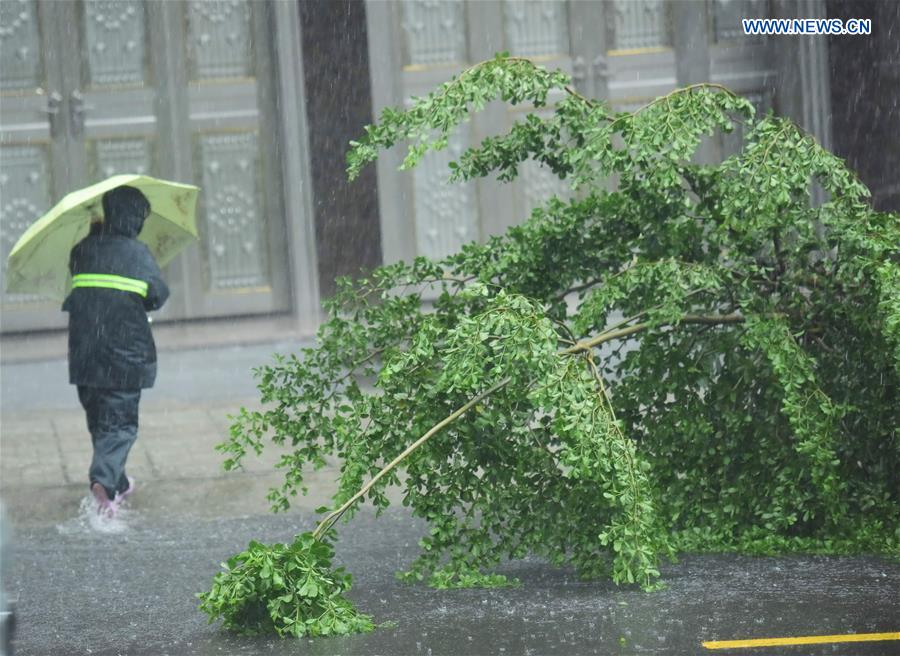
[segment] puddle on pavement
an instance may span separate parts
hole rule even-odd
[[[63,535],[92,534],[122,534],[128,531],[138,518],[140,514],[129,508],[127,500],[120,506],[115,517],[109,517],[98,513],[97,504],[92,495],[88,494],[80,500],[76,516],[57,524],[56,528],[59,534]]]

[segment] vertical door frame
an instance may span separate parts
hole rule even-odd
[[[504,6],[500,0],[485,1],[465,0],[465,19],[466,61],[424,67],[416,65],[405,67],[403,63],[404,34],[401,24],[402,0],[366,0],[366,11],[372,90],[373,114],[376,119],[386,107],[401,106],[407,99],[406,94],[422,95],[468,66],[492,58],[497,51],[506,49]],[[397,171],[404,159],[406,144],[399,144],[388,151],[380,153],[376,163],[383,260],[387,264],[402,260],[410,261],[419,254],[417,244],[413,173]],[[516,184],[502,183],[490,178],[471,181],[478,215],[477,238],[483,241],[490,236],[502,233],[528,217],[517,214],[514,199],[517,193]],[[584,19],[604,16],[603,2],[566,2],[570,36],[569,51],[559,59],[538,58],[541,64],[575,73],[576,59],[587,60],[591,75],[605,73],[605,40],[583,29],[577,40],[572,35],[572,28]],[[457,129],[467,131],[470,146],[477,146],[485,137],[504,133],[518,117],[503,105],[490,104]],[[590,87],[605,88],[605,79]]]
[[[590,99],[607,100],[609,93],[607,85],[609,73],[607,55],[609,40],[609,28],[607,20],[608,10],[606,1],[598,1],[592,2],[570,2],[568,6],[569,10],[569,27],[570,49],[573,60],[573,81],[578,91]]]
[[[187,71],[182,61],[170,54],[185,48],[185,28],[180,3],[160,2],[146,3],[151,64],[157,89],[154,108],[158,135],[170,135],[168,142],[190,144],[190,127],[188,117]],[[193,297],[191,284],[186,284],[188,269],[184,256],[175,258],[167,267],[164,275],[171,284],[174,299],[181,300],[177,304],[169,301],[159,314],[161,319],[182,319],[188,316]],[[159,138],[160,147],[156,151],[158,170],[167,172],[165,177],[179,182],[192,183],[194,178],[191,169],[190,149],[173,148]]]
[[[413,212],[411,176],[397,174],[404,157],[404,147],[401,143],[388,151],[380,153],[375,163],[377,172],[379,218],[382,238],[382,259],[385,264],[411,260],[417,255],[415,218]],[[393,2],[377,2],[367,1],[365,6],[367,26],[373,110],[373,118],[377,121],[384,109],[402,103],[402,34],[399,23],[399,14]]]
[[[69,135],[69,91],[64,73],[67,63],[61,53],[53,48],[65,35],[66,16],[71,14],[71,8],[65,3],[49,3],[37,1],[35,5],[38,24],[38,42],[42,50],[43,93],[35,94],[31,99],[29,91],[10,99],[3,98],[2,102],[17,105],[21,103],[23,114],[31,108],[46,121],[46,137],[36,141],[47,145],[50,203],[45,211],[51,209],[54,199],[61,197],[70,187],[72,151]],[[47,299],[2,305],[2,333],[18,333],[39,330],[52,330],[64,328],[67,324],[67,316],[59,310],[61,303]],[[52,93],[60,97],[54,114],[45,113]],[[28,137],[24,137],[24,141],[4,138],[3,145],[15,145],[35,142]]]
[[[300,332],[313,332],[320,322],[320,312],[305,107],[299,12],[293,2],[254,3],[251,23],[252,37],[256,44],[256,80],[262,100],[258,107],[260,119],[257,128],[262,175],[262,192],[269,204],[266,208],[268,215],[279,219],[265,221],[266,243],[273,261],[271,271],[273,289],[283,288],[289,311],[296,316]],[[150,3],[151,39],[154,61],[154,70],[158,71],[156,111],[160,133],[170,135],[174,148],[160,148],[159,166],[177,180],[196,183],[193,158],[193,142],[190,115],[190,83],[185,62],[170,53],[183,51],[187,36],[183,3]],[[203,281],[188,279],[202,274],[202,257],[197,252],[175,260],[168,268],[181,290],[182,306],[173,308],[163,318],[184,318],[203,320],[206,316],[192,316],[192,312],[207,305]],[[260,71],[271,71],[273,75],[259,75]]]
[[[71,188],[72,178],[71,172],[73,147],[69,133],[70,99],[69,78],[67,77],[73,69],[80,74],[80,62],[75,58],[64,57],[61,52],[51,47],[53,43],[60,43],[65,36],[64,28],[74,16],[74,7],[69,3],[49,3],[37,2],[37,12],[41,26],[41,43],[44,48],[42,55],[45,68],[45,80],[48,84],[47,95],[52,92],[60,94],[61,99],[58,105],[58,112],[53,116],[48,117],[50,121],[50,132],[51,152],[51,161],[53,185],[51,189],[57,193]]]
[[[468,45],[468,66],[494,58],[495,52],[506,48],[504,26],[503,1],[489,2],[467,2],[466,37]],[[501,183],[492,177],[476,180],[474,184],[475,202],[478,214],[478,239],[482,242],[492,235],[501,234],[520,217],[515,216],[513,204],[514,183]],[[506,104],[490,103],[479,112],[471,116],[469,122],[461,126],[462,131],[468,129],[472,147],[479,145],[485,138],[504,133],[510,126],[509,108]],[[490,46],[492,41],[499,47]]]
[[[319,289],[309,148],[299,6],[288,2],[275,2],[271,4],[275,31],[275,54],[277,90],[281,111],[275,113],[278,124],[279,143],[288,147],[279,148],[283,181],[284,225],[288,247],[286,263],[289,269],[289,290],[293,310],[299,329],[305,333],[313,333],[322,319]]]

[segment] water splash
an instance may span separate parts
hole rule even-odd
[[[65,535],[97,533],[106,534],[122,534],[129,530],[129,524],[133,522],[137,514],[128,507],[128,502],[123,502],[115,516],[111,518],[106,515],[99,514],[97,502],[92,495],[87,494],[80,502],[76,516],[56,526],[58,533]]]

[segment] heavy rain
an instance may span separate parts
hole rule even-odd
[[[0,656],[252,654],[395,655],[900,654],[900,44],[900,3],[893,0],[0,0]]]

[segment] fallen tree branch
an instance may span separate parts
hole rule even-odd
[[[321,521],[313,533],[313,537],[317,540],[339,519],[341,515],[363,496],[382,478],[386,475],[407,457],[434,435],[464,414],[478,403],[509,383],[511,379],[505,378],[487,390],[479,394],[435,425],[408,447],[392,461],[376,474],[370,481],[339,508],[333,511]]]
[[[606,331],[586,341],[580,342],[558,353],[562,354],[572,354],[591,349],[605,342],[629,336],[655,326],[650,322],[645,322],[617,330]],[[744,323],[743,315],[736,313],[726,315],[685,315],[676,322],[660,325],[675,325],[683,323],[713,325],[735,323]]]
[[[382,469],[365,485],[341,506],[327,515],[318,525],[312,535],[318,540],[354,503],[362,497],[378,482],[424,443],[451,423],[463,415],[474,406],[509,383],[511,379],[507,377],[490,388],[479,394],[435,425],[414,442]],[[622,329],[607,331],[585,342],[580,342],[569,348],[559,351],[558,355],[572,354],[588,350],[607,341],[627,336],[649,328],[652,324],[646,322]],[[703,324],[711,325],[743,322],[745,317],[736,313],[726,315],[685,315],[676,323]]]

